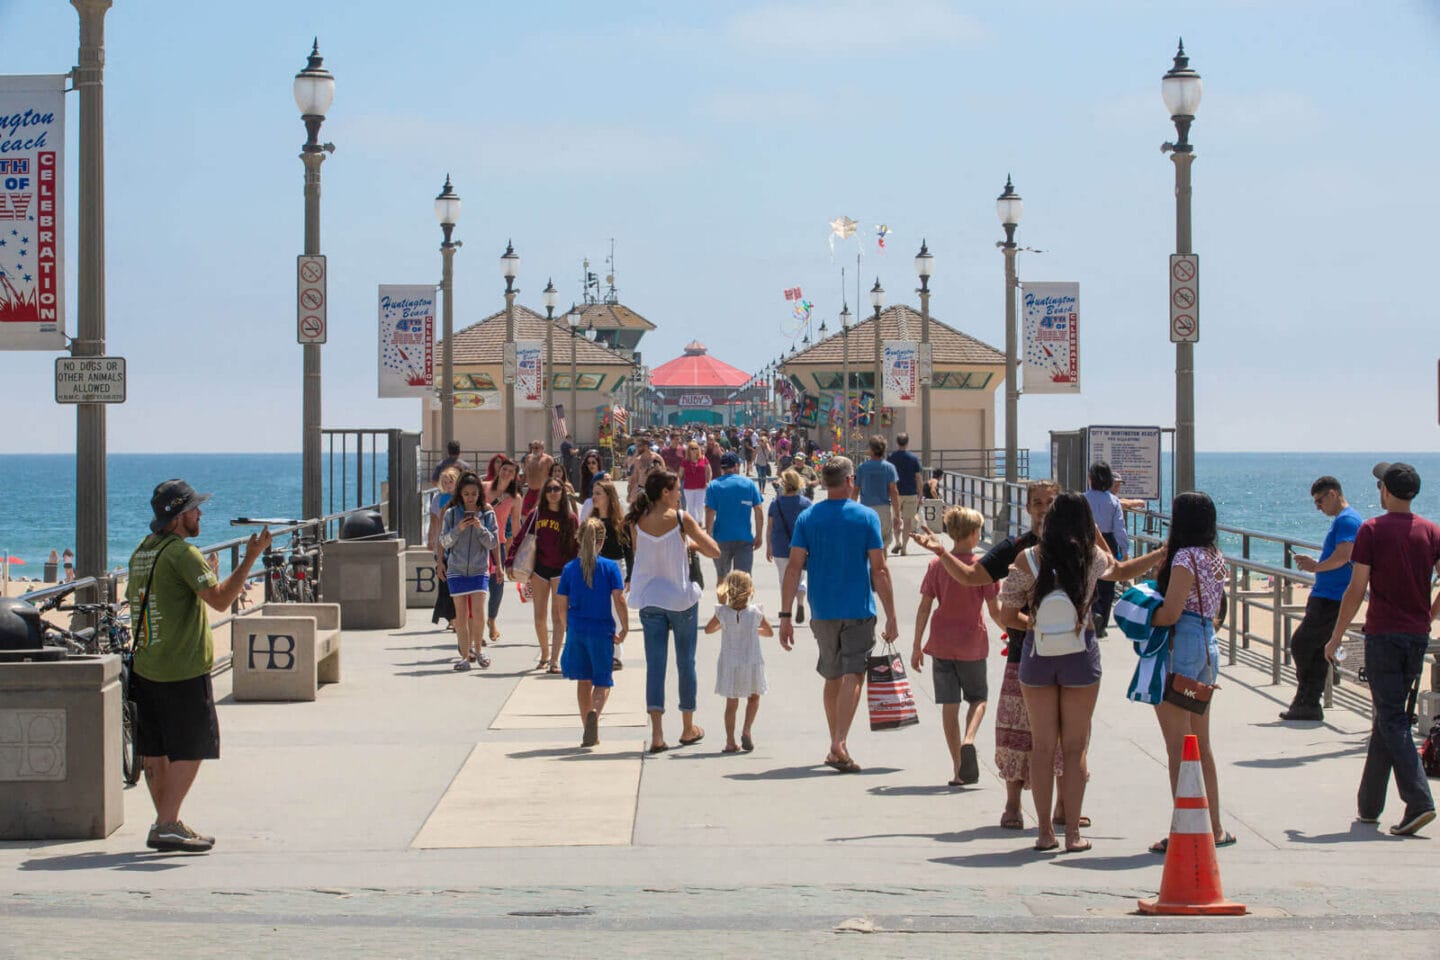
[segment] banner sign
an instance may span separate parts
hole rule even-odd
[[[1024,283],[1022,287],[1024,361],[1023,388],[1025,393],[1080,393],[1079,362],[1078,283]]]
[[[65,120],[64,75],[0,76],[0,350],[65,350],[63,200]]]
[[[543,340],[516,340],[515,345],[516,378],[515,383],[515,409],[538,409],[543,407],[543,385],[546,372],[543,368]]]
[[[677,400],[677,405],[684,407],[694,407],[709,406],[713,405],[713,397],[707,394],[681,394]]]
[[[378,396],[382,398],[423,397],[432,393],[435,381],[434,359],[437,288],[433,285],[380,285],[378,291],[379,339]]]
[[[487,411],[499,411],[502,407],[503,403],[501,390],[457,390],[453,392],[453,405],[456,410]]]
[[[1161,496],[1161,431],[1159,427],[1089,426],[1086,432],[1086,465],[1105,460],[1117,477],[1123,477],[1124,484],[1119,496],[1157,501]]]
[[[906,407],[919,405],[919,345],[914,341],[883,341],[883,383],[882,404],[894,407]]]

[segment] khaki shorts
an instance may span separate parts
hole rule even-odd
[[[861,674],[865,672],[867,659],[875,643],[876,616],[863,619],[846,619],[812,620],[811,629],[816,639],[819,653],[816,670],[826,680],[837,679],[848,674]]]
[[[913,523],[915,517],[918,511],[920,500],[918,495],[911,496],[901,495],[900,497],[901,517],[902,523]]]
[[[876,513],[879,518],[883,547],[888,550],[894,537],[893,515],[891,503],[875,505],[864,505],[869,509]]]

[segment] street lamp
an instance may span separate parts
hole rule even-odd
[[[502,271],[506,284],[504,295],[506,331],[504,350],[504,372],[506,383],[506,413],[505,456],[513,456],[516,450],[515,441],[515,383],[517,371],[513,306],[515,297],[519,290],[514,285],[519,266],[519,256],[515,253],[512,243],[507,240],[507,248],[500,258]]]
[[[922,460],[927,468],[931,463],[931,381],[933,377],[933,367],[930,356],[929,280],[933,273],[933,257],[922,237],[922,245],[914,261],[916,271],[920,281],[919,291],[922,319],[920,360],[923,377],[920,382],[921,404],[921,432]]]
[[[320,236],[320,172],[326,153],[335,151],[332,143],[319,143],[319,130],[334,96],[334,77],[323,67],[316,37],[304,69],[294,77],[293,96],[308,135],[300,156],[304,167],[304,256],[319,256],[321,251]],[[323,516],[321,485],[321,343],[305,342],[303,346],[302,415],[302,512],[306,519]]]
[[[1176,254],[1192,255],[1191,202],[1191,166],[1194,158],[1193,147],[1189,142],[1189,130],[1202,97],[1203,85],[1200,75],[1189,66],[1181,39],[1172,67],[1162,78],[1162,98],[1177,130],[1177,142],[1162,144],[1162,150],[1170,153],[1175,172],[1176,226]],[[1176,425],[1174,459],[1175,463],[1175,493],[1195,489],[1194,344],[1189,341],[1176,342]]]
[[[558,294],[553,285],[553,278],[550,278],[542,292],[542,302],[547,312],[546,345],[546,356],[544,373],[545,393],[545,406],[548,416],[553,417],[554,408],[553,399],[553,332],[554,328],[553,313],[557,300]],[[552,441],[558,445],[559,441],[552,437]]]
[[[442,274],[441,289],[444,299],[442,325],[442,381],[440,393],[441,411],[440,443],[437,448],[442,449],[454,439],[453,356],[453,253],[462,244],[451,239],[461,208],[461,198],[454,191],[448,172],[443,188],[434,201],[434,212],[442,230]]]
[[[842,329],[842,445],[845,455],[850,453],[850,378],[848,336],[852,315],[847,303],[843,303],[840,317]]]
[[[870,290],[870,299],[874,312],[874,348],[875,352],[874,369],[874,382],[872,392],[873,413],[872,418],[872,433],[879,433],[880,408],[883,400],[883,352],[881,330],[881,312],[885,304],[885,292],[877,276],[874,286]]]
[[[996,202],[996,211],[1005,233],[1005,240],[997,244],[1003,251],[1005,274],[1005,324],[1006,380],[1005,413],[1006,417],[1004,474],[1007,485],[1018,482],[1018,415],[1017,346],[1016,290],[1018,283],[1016,276],[1015,259],[1018,247],[1014,239],[1015,232],[1023,213],[1023,200],[1015,191],[1009,174],[1004,189]],[[1003,518],[1008,533],[1011,496],[1008,486],[1003,508]]]
[[[578,337],[579,326],[582,316],[576,305],[572,304],[572,309],[567,315],[570,333],[570,418],[576,421],[571,428],[572,434],[578,438],[579,434],[579,426],[577,396],[576,342]]]

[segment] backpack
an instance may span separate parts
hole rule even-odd
[[[1437,718],[1431,727],[1420,749],[1420,755],[1422,766],[1427,777],[1432,778],[1440,778],[1440,718]]]
[[[1086,638],[1083,624],[1078,630],[1076,625],[1080,619],[1073,601],[1065,591],[1057,587],[1040,599],[1034,610],[1032,621],[1033,647],[1036,656],[1046,657],[1059,656],[1082,652],[1086,649]],[[1038,547],[1033,547],[1023,554],[1033,576],[1038,579]]]

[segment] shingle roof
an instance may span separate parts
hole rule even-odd
[[[455,332],[453,362],[459,364],[500,364],[503,360],[505,336],[505,314],[503,310]],[[590,366],[607,365],[631,367],[632,363],[624,357],[579,335],[576,339],[576,362]],[[518,303],[514,308],[514,331],[516,339],[544,340],[546,332],[546,318]],[[563,316],[555,318],[553,339],[557,364],[562,358],[568,363],[570,327]]]
[[[582,314],[581,327],[590,325],[597,329],[630,329],[646,331],[655,330],[657,326],[623,304],[603,302],[592,302],[578,305],[576,309]]]
[[[1005,359],[1003,352],[940,321],[932,315],[930,319],[930,338],[932,346],[932,363],[939,364],[1004,365]],[[880,327],[882,340],[921,340],[921,319],[920,312],[900,303],[881,312]],[[783,360],[783,365],[814,365],[835,366],[842,363],[844,354],[842,333],[836,332],[807,349]],[[849,359],[852,366],[874,365],[875,361],[874,346],[874,319],[873,315],[851,326],[849,336]]]

